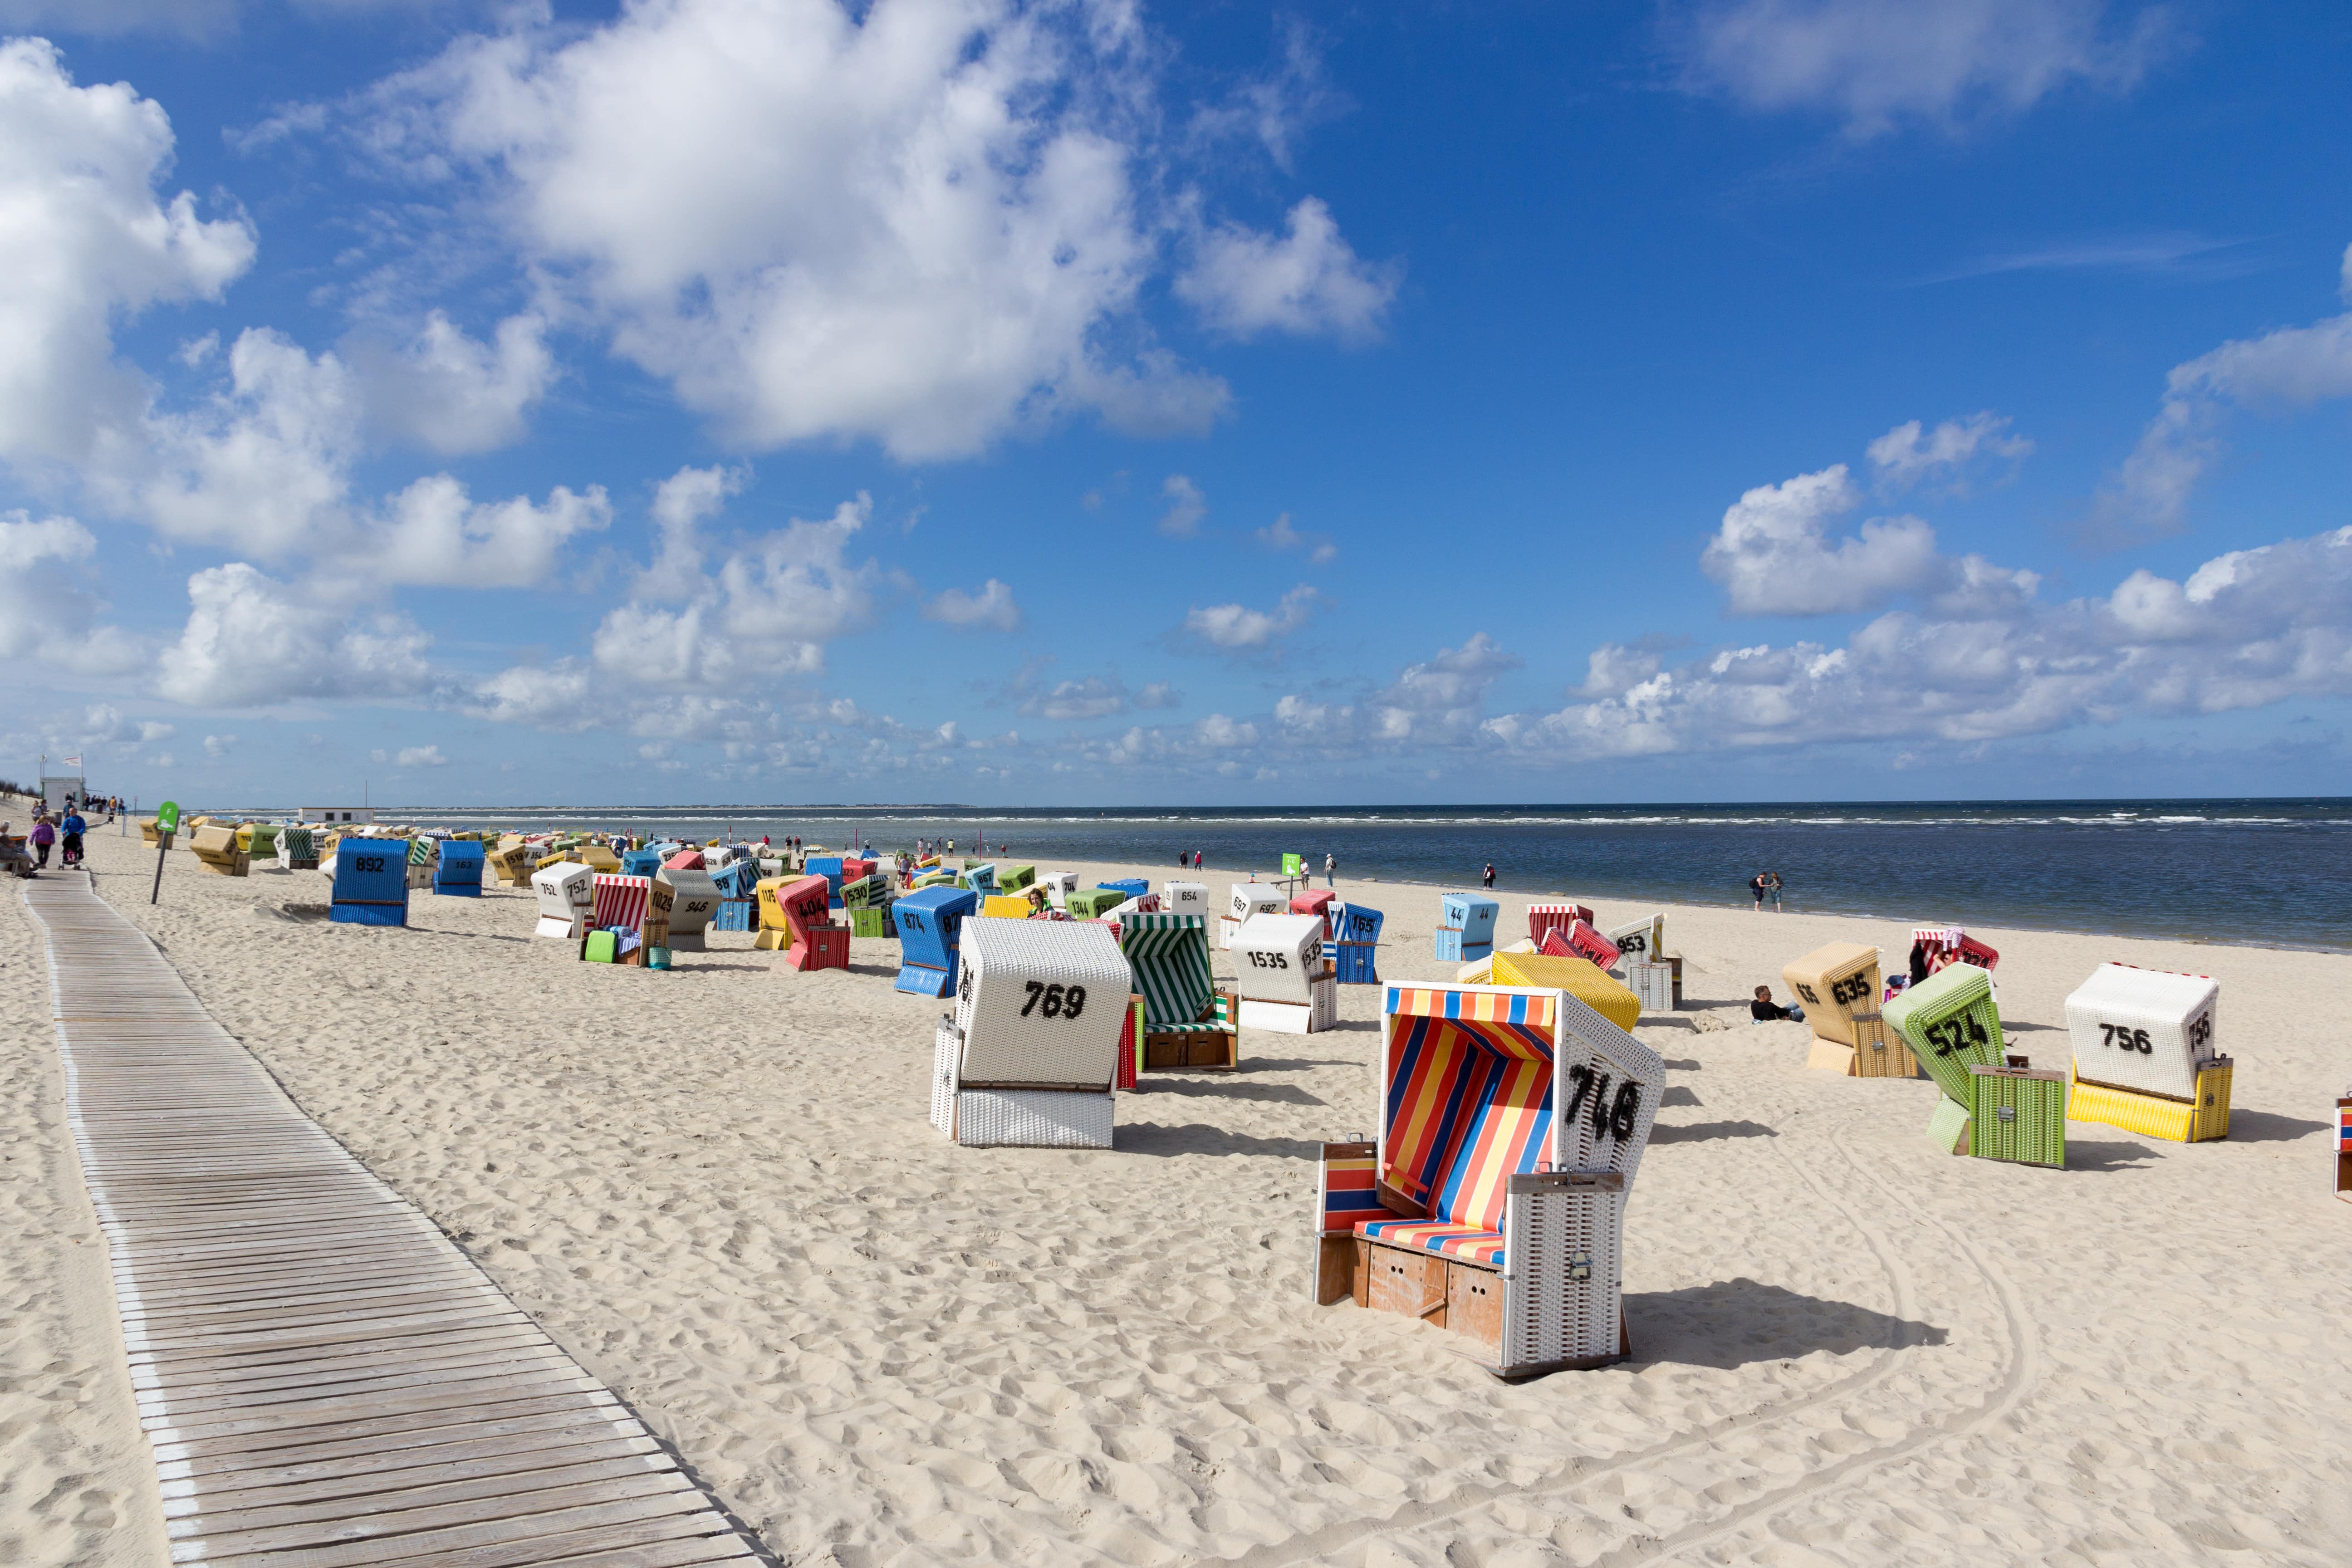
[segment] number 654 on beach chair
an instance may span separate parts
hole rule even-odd
[[[1482,1366],[1505,1379],[1604,1364],[1628,1353],[1621,1287],[1622,1210],[1664,1090],[1664,1060],[1571,994],[1556,989],[1460,985],[1390,985],[1385,995],[1378,1138],[1324,1145],[1316,1215],[1315,1300],[1402,1312],[1465,1335]]]

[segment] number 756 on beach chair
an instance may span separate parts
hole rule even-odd
[[[1384,1004],[1380,1132],[1376,1138],[1325,1145],[1318,1190],[1314,1296],[1320,1305],[1351,1298],[1361,1307],[1402,1312],[1468,1336],[1486,1370],[1507,1379],[1602,1364],[1627,1353],[1621,1280],[1623,1203],[1664,1091],[1664,1060],[1570,993],[1545,988],[1461,985],[1389,986]]]

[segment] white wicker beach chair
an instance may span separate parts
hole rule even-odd
[[[1087,922],[982,920],[963,923],[955,1014],[942,1018],[935,1040],[932,1121],[942,1132],[967,1146],[1111,1147],[1113,1116],[1112,1087],[1122,1026],[1129,1014],[1129,969],[1108,927]]]
[[[1241,1026],[1303,1035],[1332,1027],[1337,1023],[1337,972],[1325,952],[1326,921],[1320,914],[1258,912],[1243,922],[1232,944]]]
[[[574,942],[582,941],[594,907],[594,870],[583,863],[562,861],[540,868],[531,878],[538,915],[534,936]]]

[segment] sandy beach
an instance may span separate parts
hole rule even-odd
[[[1627,1215],[1629,1363],[1505,1386],[1475,1369],[1443,1330],[1307,1299],[1314,1145],[1372,1127],[1378,988],[1342,988],[1340,1028],[1308,1037],[1245,1032],[1241,1075],[1155,1075],[1120,1101],[1110,1153],[954,1149],[926,1121],[934,1002],[892,991],[896,944],[858,941],[850,971],[798,975],[733,932],[665,973],[579,963],[565,944],[533,940],[528,895],[413,896],[407,931],[329,925],[318,873],[213,878],[174,851],[151,908],[154,851],[107,827],[89,843],[97,889],[152,936],[205,1003],[325,1128],[436,1219],[561,1343],[625,1399],[782,1563],[2339,1563],[2347,1555],[2352,1206],[2331,1196],[2329,1104],[2352,1079],[2341,1023],[2352,956],[1979,929],[2000,951],[2003,1024],[2040,1067],[2065,1066],[2063,998],[2105,959],[2216,975],[2237,1100],[2227,1142],[2184,1147],[2074,1122],[2063,1172],[1937,1155],[1924,1135],[1934,1086],[1808,1075],[1804,1026],[1748,1022],[1748,990],[1830,939],[1907,950],[1905,925],[1727,907],[1669,909],[1667,947],[1685,956],[1687,1006],[1638,1031],[1668,1061],[1670,1090]],[[0,1563],[163,1563],[167,1555],[95,1231],[63,1121],[38,931],[12,892],[0,917],[6,1181],[0,1211]],[[1341,896],[1385,910],[1384,979],[1450,978],[1430,953],[1437,890],[1339,879]],[[1525,897],[1503,895],[1502,932],[1523,932]],[[1081,865],[1086,878],[1171,869]]]

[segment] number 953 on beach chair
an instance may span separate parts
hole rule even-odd
[[[980,919],[962,922],[955,1014],[940,1017],[936,1035],[930,1114],[935,1128],[961,1145],[1108,1149],[1112,1144],[1113,1085],[1123,1027],[1129,1016],[1129,965],[1106,927],[1080,922]]]
[[[1384,999],[1379,1137],[1324,1145],[1317,1212],[1314,1300],[1402,1312],[1466,1336],[1480,1364],[1506,1379],[1607,1363],[1627,1353],[1621,1277],[1623,1206],[1663,1094],[1664,1064],[1657,1055],[1569,993],[1536,987],[1390,985]]]

